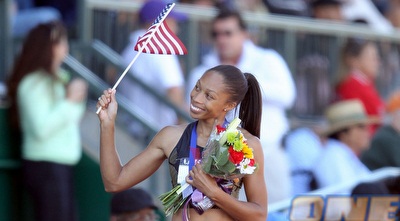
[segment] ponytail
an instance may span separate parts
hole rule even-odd
[[[260,87],[258,82],[256,78],[252,74],[248,73],[244,73],[247,80],[248,88],[244,98],[240,104],[239,117],[242,121],[242,127],[258,138],[260,138],[261,123],[262,111],[262,100]]]
[[[242,127],[255,136],[260,138],[260,133],[262,109],[262,105],[261,90],[258,82],[256,78],[252,74],[248,73],[242,73],[240,69],[232,65],[218,65],[206,71],[206,72],[213,71],[217,72],[224,77],[224,81],[226,93],[230,95],[229,101],[234,102],[239,105],[239,117],[242,123]]]

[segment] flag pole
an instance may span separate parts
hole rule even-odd
[[[175,3],[171,3],[171,6],[165,14],[161,19],[156,28],[155,27],[151,34],[147,39],[144,44],[140,47],[138,52],[126,68],[117,81],[114,85],[112,89],[115,90],[124,77],[127,73],[133,64],[137,59],[140,54],[142,53],[144,48],[146,47],[150,40],[154,35],[159,27],[168,15],[175,5]],[[96,114],[98,114],[101,110],[101,106],[97,109]]]

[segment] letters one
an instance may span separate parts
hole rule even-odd
[[[322,196],[314,195],[308,195],[306,196],[297,196],[292,201],[289,213],[289,220],[292,221],[395,221],[399,219],[395,216],[399,213],[400,203],[400,195],[367,195],[353,196],[333,195],[329,195],[324,198]]]

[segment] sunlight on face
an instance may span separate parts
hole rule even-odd
[[[69,46],[68,41],[66,38],[62,38],[58,43],[53,46],[54,64],[54,66],[58,66],[62,64],[63,61],[69,52]]]
[[[378,56],[378,51],[375,44],[369,43],[371,44],[366,45],[358,58],[359,69],[368,76],[373,79],[377,78],[380,63],[379,54]]]
[[[226,107],[227,102],[229,98],[229,94],[225,92],[224,87],[224,80],[222,76],[216,72],[211,71],[204,74],[199,80],[196,84],[191,93],[191,104],[190,111],[192,116],[197,118],[201,116],[205,118],[206,117],[215,117],[220,115],[223,111],[224,107]]]

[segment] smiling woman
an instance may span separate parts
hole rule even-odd
[[[230,65],[220,65],[206,71],[197,83],[191,94],[190,115],[197,120],[192,123],[165,127],[156,135],[144,151],[132,159],[125,165],[121,166],[115,147],[114,138],[114,129],[117,110],[117,103],[115,97],[115,90],[105,90],[97,105],[101,109],[99,116],[101,133],[100,160],[102,176],[106,190],[111,192],[123,190],[135,185],[151,176],[167,158],[170,166],[171,180],[173,187],[187,183],[208,197],[215,205],[201,214],[196,211],[189,201],[184,202],[188,207],[177,209],[172,218],[174,220],[204,220],[266,220],[267,212],[267,193],[264,182],[264,165],[262,148],[259,140],[261,115],[261,94],[258,82],[252,74],[247,73],[243,74],[238,68]],[[240,103],[239,118],[243,120],[240,130],[246,138],[248,146],[254,150],[254,160],[258,163],[259,169],[252,174],[242,178],[247,198],[246,202],[240,201],[234,196],[229,194],[223,190],[216,178],[205,172],[199,162],[203,150],[206,145],[210,135],[215,127],[215,123],[222,125],[226,122],[226,112],[237,108]],[[189,191],[182,194],[191,195],[193,191]]]

